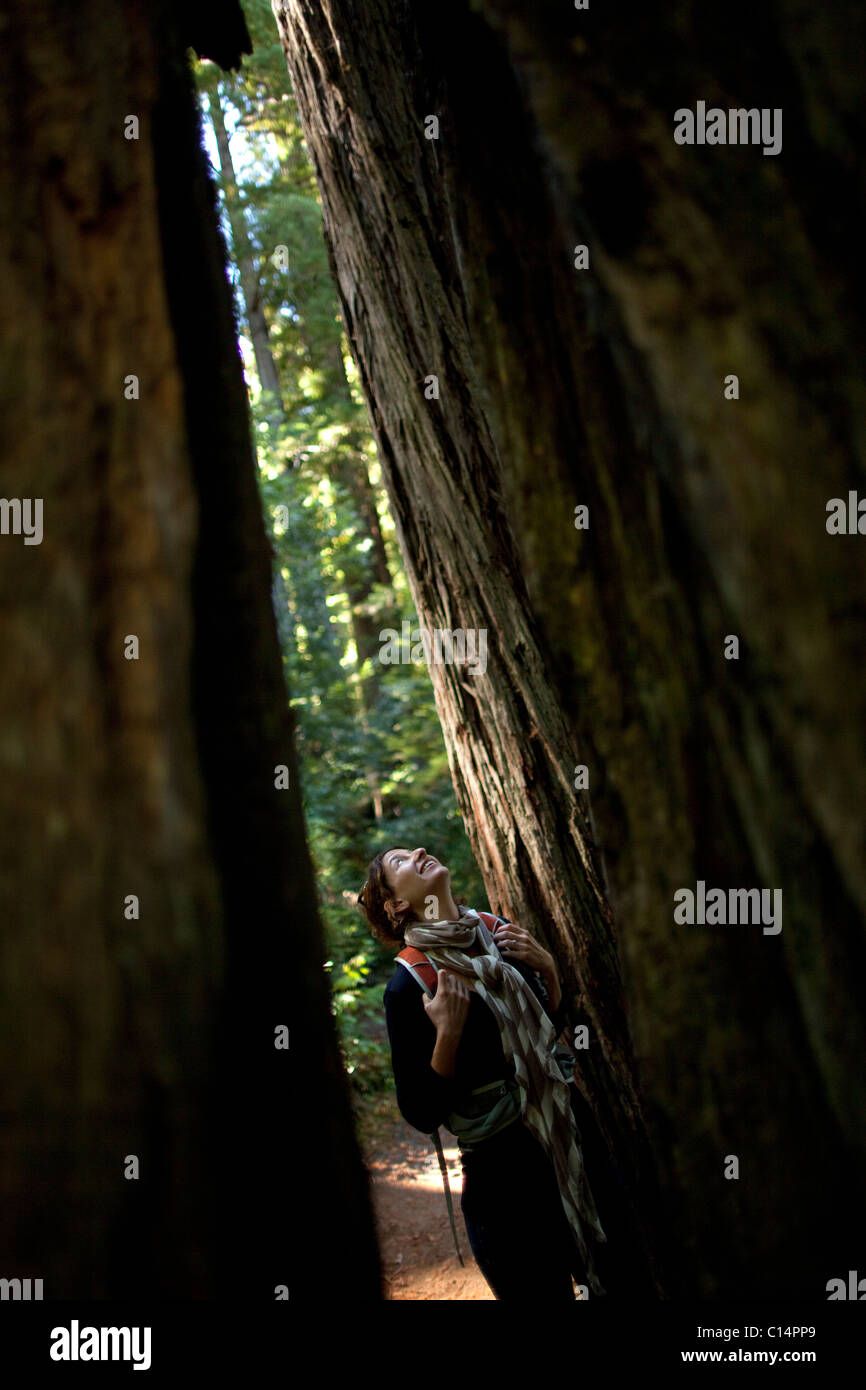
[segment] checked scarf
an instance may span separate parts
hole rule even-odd
[[[556,1040],[551,1023],[536,996],[519,972],[501,956],[498,946],[474,909],[466,909],[456,923],[444,921],[409,926],[404,933],[405,943],[424,951],[439,969],[445,967],[467,977],[475,976],[476,991],[493,1013],[499,1028],[504,1055],[512,1060],[519,1087],[523,1121],[543,1147],[553,1163],[563,1208],[587,1273],[588,1285],[594,1294],[604,1294],[583,1232],[586,1224],[599,1242],[607,1243],[584,1169],[567,1084],[563,1079],[553,1053]],[[465,952],[477,942],[485,953],[471,957]]]

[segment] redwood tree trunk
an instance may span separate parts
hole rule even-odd
[[[826,1298],[826,1281],[856,1265],[864,1234],[866,1125],[860,1078],[866,1038],[866,861],[861,789],[866,772],[862,539],[827,535],[825,502],[863,484],[863,325],[849,290],[860,281],[863,107],[856,102],[859,11],[844,3],[831,14],[784,2],[765,12],[677,3],[622,23],[617,8],[493,0],[422,8],[397,0],[273,0],[290,73],[319,181],[343,317],[368,400],[409,580],[422,623],[435,628],[487,629],[490,647],[485,677],[444,665],[430,670],[461,807],[494,908],[533,928],[557,953],[577,1020],[590,1024],[579,1082],[632,1193],[645,1276],[659,1292]],[[773,159],[756,147],[677,147],[673,111],[694,102],[784,109],[784,155]],[[677,925],[674,893],[709,887],[782,889],[783,927]],[[575,765],[587,764],[590,789],[575,789]],[[728,374],[739,375],[740,399],[724,398]],[[739,636],[739,660],[724,658],[728,635]],[[589,268],[574,267],[578,244],[589,246]],[[589,529],[573,525],[579,504],[589,507]],[[424,138],[428,115],[440,121],[438,139]],[[725,1176],[730,1154],[739,1158],[739,1180]]]
[[[0,60],[0,287],[6,319],[2,365],[5,497],[43,499],[42,543],[28,546],[20,533],[0,535],[2,605],[0,1075],[3,1112],[0,1182],[0,1272],[44,1280],[44,1299],[245,1297],[273,1301],[277,1284],[318,1299],[340,1248],[342,1275],[363,1299],[380,1297],[380,1278],[364,1170],[355,1143],[322,962],[324,951],[299,800],[293,734],[269,594],[269,553],[257,488],[245,392],[213,191],[201,152],[186,46],[233,66],[247,39],[239,10],[223,3],[194,25],[173,5],[41,3],[7,4]],[[299,1193],[320,1215],[312,1232],[296,1216]],[[311,1133],[316,1136],[316,1162],[291,1157]],[[275,789],[277,765],[289,766],[290,789]],[[123,138],[130,114],[139,119],[138,139]],[[275,1047],[280,1025],[289,1027],[289,1050]],[[123,391],[137,376],[138,398]]]

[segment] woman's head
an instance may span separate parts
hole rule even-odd
[[[446,907],[451,904],[449,870],[420,846],[413,850],[400,847],[390,848],[377,854],[370,864],[366,880],[358,900],[374,937],[387,945],[402,942],[406,928],[414,921],[439,920]]]

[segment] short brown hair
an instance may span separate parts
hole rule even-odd
[[[385,903],[396,895],[386,880],[384,858],[390,851],[390,846],[378,853],[368,867],[367,878],[358,896],[358,904],[364,915],[374,938],[387,946],[403,944],[405,930],[416,920],[411,905],[399,913],[395,912],[393,917],[386,911]],[[466,904],[455,898],[456,905],[462,910]]]
[[[385,902],[396,895],[386,880],[384,858],[391,851],[387,848],[378,853],[368,867],[367,878],[358,896],[358,903],[365,917],[374,938],[387,946],[402,943],[405,930],[413,918],[412,908],[408,908],[392,918],[385,908]]]

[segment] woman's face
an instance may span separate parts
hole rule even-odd
[[[423,846],[412,850],[397,848],[387,852],[383,860],[384,876],[396,899],[409,904],[419,919],[437,920],[441,916],[438,899],[449,891],[450,877],[448,869],[426,851]],[[432,906],[433,916],[427,911],[431,896],[437,900]]]

